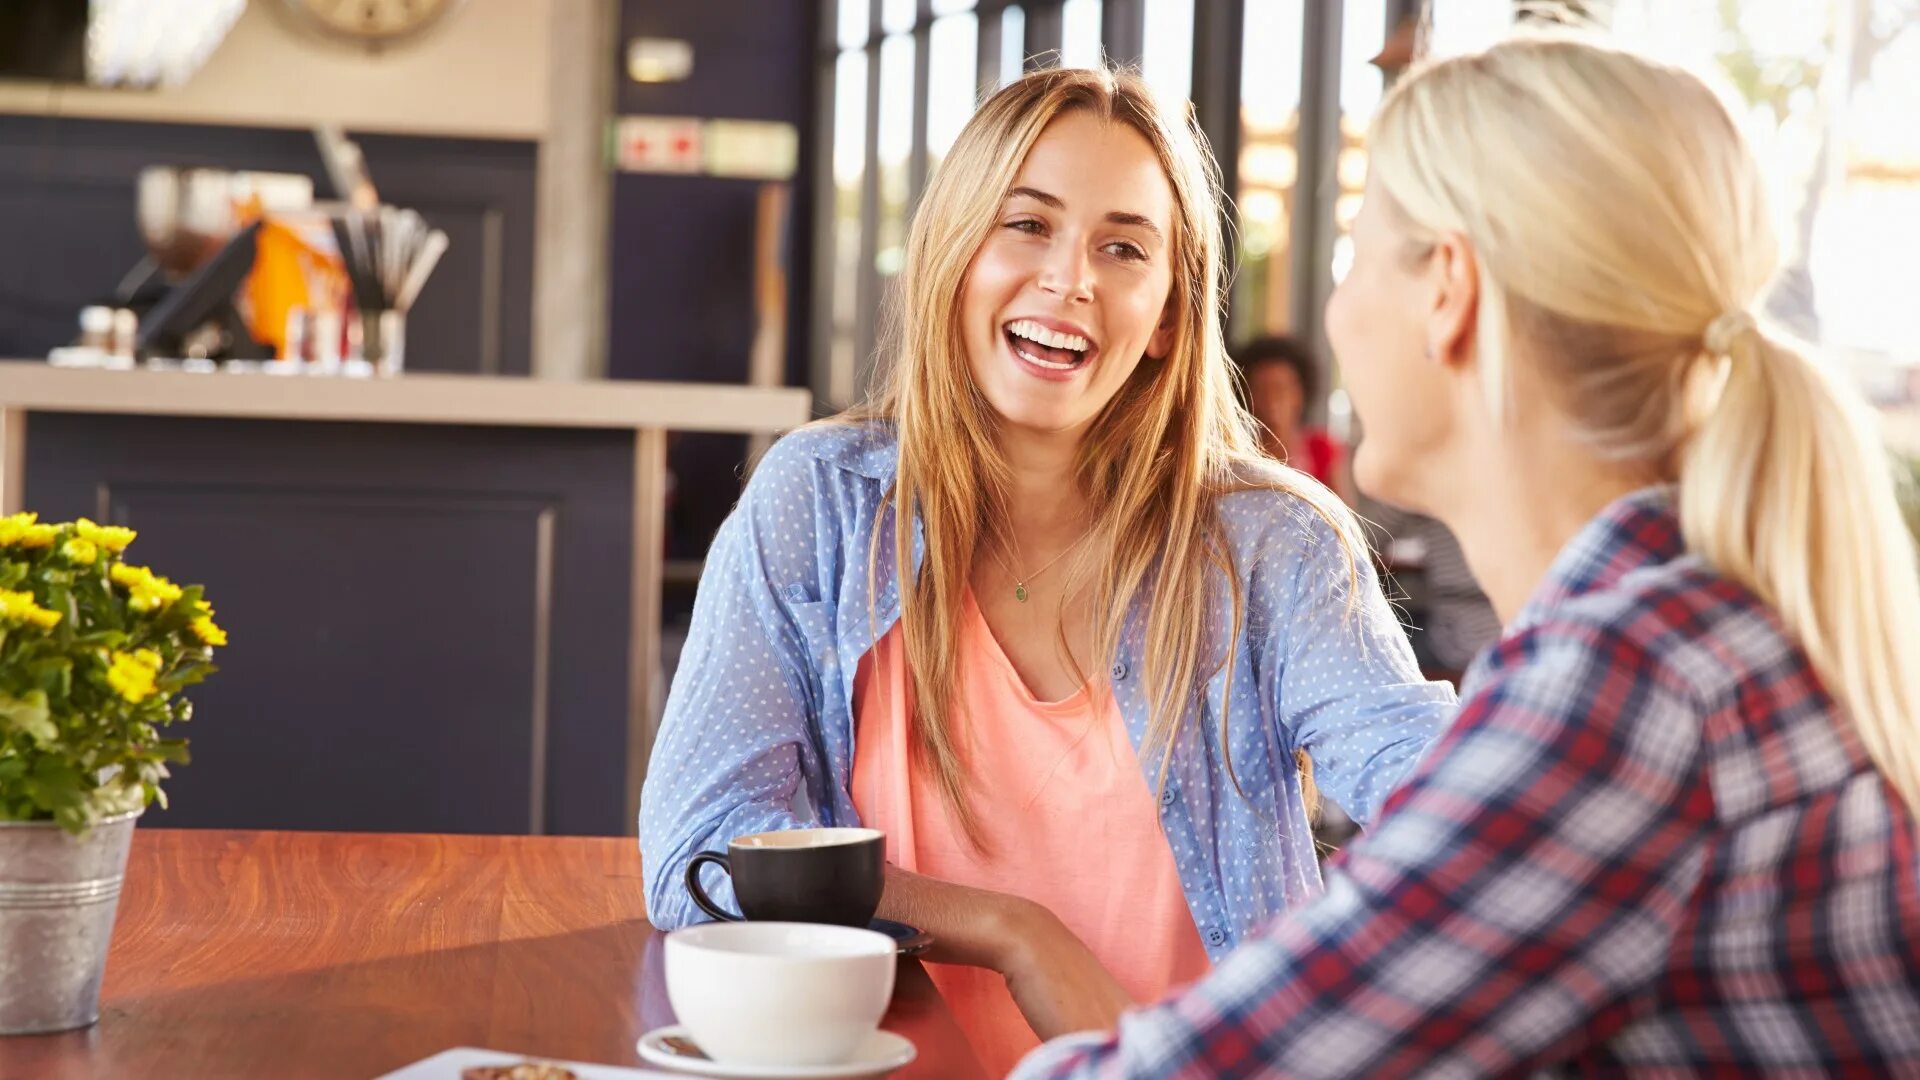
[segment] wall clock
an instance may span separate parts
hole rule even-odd
[[[427,30],[443,19],[465,0],[284,0],[285,5],[303,24],[333,37],[369,45],[384,45],[413,37]]]

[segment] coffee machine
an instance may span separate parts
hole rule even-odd
[[[140,356],[221,360],[264,360],[274,357],[278,326],[274,312],[255,310],[263,290],[257,287],[242,296],[241,287],[255,271],[268,230],[277,217],[308,213],[313,206],[313,182],[305,176],[152,165],[140,173],[136,218],[148,254],[116,289],[115,306],[133,312],[139,323],[133,350]]]

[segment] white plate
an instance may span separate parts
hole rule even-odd
[[[692,1042],[690,1034],[683,1026],[676,1025],[651,1031],[639,1040],[637,1048],[642,1059],[655,1066],[679,1072],[725,1080],[864,1080],[889,1074],[913,1061],[917,1053],[914,1043],[904,1037],[885,1031],[875,1031],[851,1061],[832,1065],[779,1066],[724,1064],[704,1059],[696,1059],[667,1048],[663,1040],[674,1038]]]
[[[583,1080],[681,1080],[654,1070],[572,1062],[504,1051],[462,1047],[448,1050],[385,1075],[378,1080],[459,1080],[462,1070],[476,1066],[509,1065],[532,1061],[561,1066],[574,1072]]]

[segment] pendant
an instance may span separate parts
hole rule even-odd
[[[1022,603],[1028,602],[1029,594],[1023,583],[1016,583],[1014,594],[1017,600]]]

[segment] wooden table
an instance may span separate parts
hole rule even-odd
[[[648,1029],[673,1022],[662,975],[662,936],[646,923],[638,849],[631,839],[298,833],[141,829],[136,833],[107,970],[100,1023],[85,1032],[0,1039],[0,1080],[71,1078],[372,1077],[454,1046],[484,1047],[571,1060],[637,1066],[636,1039]],[[916,1042],[920,1056],[897,1077],[964,1080],[985,1075],[921,966],[903,960],[894,1004],[883,1026]]]

